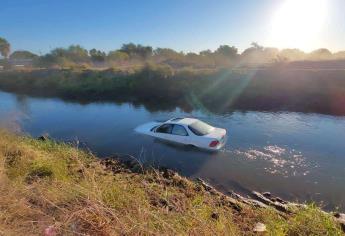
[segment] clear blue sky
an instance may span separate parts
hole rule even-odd
[[[274,16],[286,1],[297,1],[295,0],[243,0],[239,1],[221,0],[127,0],[120,1],[111,0],[1,0],[0,17],[0,36],[5,38],[12,44],[12,50],[25,49],[38,53],[45,53],[56,47],[65,47],[71,44],[79,44],[87,49],[96,48],[107,51],[118,48],[124,43],[129,42],[139,43],[156,47],[169,47],[179,51],[193,51],[197,52],[204,49],[215,49],[221,44],[233,45],[242,50],[249,47],[250,43],[255,41],[265,46],[286,47],[299,47],[307,51],[315,47],[326,47],[334,51],[345,49],[345,0],[319,0],[327,3],[327,16],[323,18],[322,27],[317,21],[318,33],[306,31],[312,39],[305,37],[303,43],[294,38],[290,38],[278,30],[273,31],[275,41],[270,35],[272,35],[272,22],[279,22],[279,29],[292,27],[290,20],[294,18],[295,8],[299,8],[298,4],[293,5],[293,11],[288,6],[278,17]],[[303,12],[309,12],[309,8],[314,4],[308,3],[302,7]],[[315,11],[314,16],[306,13],[302,20],[313,17],[318,13],[313,7],[311,12]],[[304,30],[285,32],[287,34],[299,32],[303,34]],[[312,0],[296,0],[309,2]],[[284,15],[287,19],[283,19],[280,15]]]

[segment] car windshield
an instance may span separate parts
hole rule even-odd
[[[202,136],[210,133],[210,132],[215,128],[201,121],[197,121],[188,126],[191,131],[195,134],[199,136]]]
[[[173,125],[171,124],[164,124],[162,125],[156,129],[156,132],[159,133],[165,133],[170,134],[173,127]]]

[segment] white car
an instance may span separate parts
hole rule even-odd
[[[193,118],[175,118],[162,122],[153,122],[147,123],[137,127],[135,131],[161,139],[183,144],[188,145],[194,146],[200,148],[210,150],[219,150],[225,145],[227,138],[225,129],[213,127],[197,119]]]

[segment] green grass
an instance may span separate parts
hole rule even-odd
[[[177,175],[169,179],[163,178],[162,174],[154,170],[142,174],[134,173],[123,170],[116,174],[109,171],[90,153],[85,152],[66,144],[57,143],[53,141],[40,141],[27,137],[14,135],[6,131],[0,131],[0,235],[40,235],[47,227],[52,226],[59,235],[165,235],[255,235],[252,230],[256,222],[262,222],[266,224],[268,230],[267,235],[341,235],[340,228],[329,215],[323,213],[316,206],[309,206],[304,210],[297,211],[294,215],[284,218],[272,209],[266,210],[256,209],[245,205],[242,211],[238,212],[223,204],[218,197],[205,192],[198,184]]]

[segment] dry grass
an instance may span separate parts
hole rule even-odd
[[[120,171],[116,174],[105,169],[92,154],[84,152],[65,144],[58,144],[52,141],[39,141],[27,137],[17,136],[4,131],[0,131],[0,235],[41,235],[50,225],[56,235],[238,235],[251,235],[254,224],[259,221],[266,223],[268,227],[268,235],[326,235],[340,235],[340,231],[331,218],[323,214],[316,208],[308,208],[287,220],[282,218],[274,210],[262,210],[245,207],[240,213],[224,205],[221,201],[203,190],[199,185],[179,176],[167,179],[155,170],[142,174],[131,173],[125,170]]]

